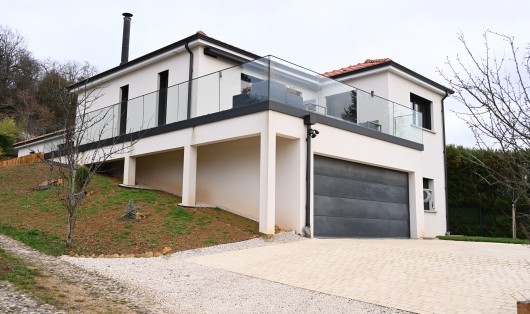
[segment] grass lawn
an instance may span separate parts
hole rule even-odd
[[[0,247],[0,280],[8,281],[14,285],[17,289],[23,289],[27,290],[34,286],[36,282],[35,277],[37,276],[38,272],[35,270],[27,267],[21,260],[16,258],[2,249]]]
[[[222,210],[213,208],[182,208],[177,205],[180,201],[179,197],[167,193],[156,191],[125,189],[118,187],[119,179],[99,175],[95,175],[87,190],[96,192],[84,199],[80,208],[74,236],[74,253],[86,255],[113,254],[139,254],[147,252],[160,252],[167,245],[174,250],[183,250],[250,239],[258,236],[258,223]],[[66,232],[66,211],[60,204],[56,189],[38,191],[33,188],[53,176],[48,166],[38,163],[0,168],[0,232],[27,244],[47,254],[54,255],[65,254],[64,243]],[[129,200],[133,201],[148,218],[133,222],[125,222],[120,219]]]
[[[438,236],[439,239],[444,240],[460,241],[481,242],[492,242],[499,243],[520,244],[530,244],[528,240],[521,239],[503,238],[488,237],[472,236]]]

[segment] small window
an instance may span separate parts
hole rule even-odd
[[[158,83],[159,87],[158,96],[158,126],[166,124],[167,106],[168,84],[168,70],[158,73]]]
[[[129,85],[125,85],[120,88],[120,111],[119,130],[119,134],[121,135],[126,134],[127,127],[126,125],[127,121],[128,99],[129,89]]]
[[[432,103],[431,101],[411,93],[410,96],[410,100],[413,111],[414,110],[421,113],[421,118],[414,114],[414,124],[423,128],[426,129],[432,130],[431,115],[431,111]]]
[[[434,211],[434,183],[432,179],[427,178],[423,178],[423,194],[424,210],[427,211]]]

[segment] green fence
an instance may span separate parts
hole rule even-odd
[[[503,210],[478,207],[449,207],[448,223],[450,234],[457,235],[494,237],[512,237],[512,226],[511,209]],[[527,238],[524,228],[530,233],[530,213],[529,208],[517,208],[516,216],[517,238]]]

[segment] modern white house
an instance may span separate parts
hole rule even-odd
[[[183,206],[194,206],[199,202],[211,204],[259,222],[260,233],[273,234],[276,226],[316,237],[391,237],[418,238],[442,235],[446,232],[446,184],[444,156],[444,124],[443,101],[453,91],[389,59],[372,60],[321,75],[273,56],[261,57],[198,32],[193,35],[133,60],[122,59],[122,64],[69,88],[78,93],[82,86],[105,86],[90,115],[104,117],[79,148],[88,152],[94,148],[132,140],[137,141],[129,152],[113,156],[108,165],[123,178],[123,184],[133,186],[141,184],[182,196]],[[21,156],[33,151],[51,152],[45,148],[47,141],[58,141],[57,133],[49,136],[28,140],[15,145]]]

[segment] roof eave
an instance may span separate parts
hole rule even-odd
[[[371,71],[388,66],[391,66],[404,72],[420,80],[441,90],[450,94],[454,94],[453,90],[433,81],[422,75],[394,61],[390,61],[386,62],[380,63],[379,64],[351,71],[339,74],[334,76],[330,76],[330,78],[337,79],[365,72]]]
[[[198,40],[203,40],[227,49],[254,59],[260,58],[260,56],[250,52],[223,42],[211,37],[198,33],[197,33],[190,36],[164,47],[139,57],[128,62],[95,75],[85,80],[73,84],[68,87],[70,91],[103,78],[112,74],[126,69],[140,63],[160,55],[184,45],[187,42]]]

